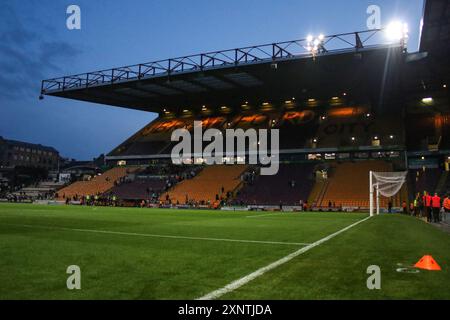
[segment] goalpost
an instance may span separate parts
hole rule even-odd
[[[370,215],[373,216],[375,215],[374,200],[374,196],[376,200],[376,214],[379,215],[380,211],[380,202],[379,200],[380,194],[386,197],[391,197],[398,193],[402,187],[406,180],[407,171],[401,172],[379,172],[369,171],[369,197]]]

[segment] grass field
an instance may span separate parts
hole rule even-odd
[[[314,213],[292,214],[179,210],[0,204],[0,299],[196,299],[225,286],[367,217],[363,214]],[[413,218],[395,215],[384,215],[366,220],[257,277],[251,281],[219,297],[221,299],[450,299],[450,235]],[[421,271],[415,274],[397,272],[398,264],[412,265],[425,254],[431,254],[443,268],[440,272]],[[372,264],[381,267],[381,290],[368,290],[366,286],[366,268]],[[67,290],[66,285],[68,265],[78,265],[81,269],[81,290]]]

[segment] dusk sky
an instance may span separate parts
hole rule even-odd
[[[58,149],[62,156],[86,160],[108,152],[149,122],[155,118],[155,114],[53,97],[38,100],[41,80],[61,76],[215,50],[304,38],[309,34],[332,34],[365,30],[367,17],[366,10],[370,4],[381,6],[381,20],[383,27],[394,18],[407,22],[410,30],[409,52],[418,51],[419,28],[423,7],[423,0],[327,0],[313,1],[291,0],[229,0],[225,1],[205,0],[130,0],[126,1],[112,0],[2,0],[0,6],[0,137],[48,145]],[[68,30],[66,26],[66,9],[71,3],[81,7],[81,30]]]

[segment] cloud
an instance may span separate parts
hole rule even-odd
[[[55,32],[48,33],[48,28],[43,21],[39,22],[27,20],[25,16],[17,14],[17,10],[9,3],[4,3],[0,12],[0,96],[4,99],[15,100],[27,98],[35,98],[39,93],[41,80],[50,72],[61,71],[58,65],[69,62],[81,53],[81,50],[73,46],[69,43],[55,38]]]

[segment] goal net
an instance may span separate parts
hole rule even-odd
[[[376,200],[376,214],[380,214],[380,195],[387,197],[391,197],[395,195],[399,192],[406,180],[407,171],[403,172],[376,172],[370,171],[369,176],[370,215],[373,216],[375,213],[374,200],[374,196]]]

